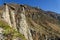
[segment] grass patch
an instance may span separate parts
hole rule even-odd
[[[4,29],[3,34],[6,35],[11,34],[12,36],[11,35],[12,39],[18,37],[22,39],[22,40],[26,40],[24,36],[20,33],[14,29],[9,26],[6,22],[0,20],[0,27]]]

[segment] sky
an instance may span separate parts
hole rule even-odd
[[[58,13],[60,13],[60,0],[0,0],[0,5],[2,5],[4,3],[15,3],[22,4],[26,4],[30,6],[37,7],[38,7],[46,11],[52,11]]]

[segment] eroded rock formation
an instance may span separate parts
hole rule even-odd
[[[0,9],[0,20],[2,20],[5,21],[11,28],[15,29],[17,31],[22,34],[22,35],[25,36],[25,37],[27,40],[59,40],[60,39],[60,22],[59,22],[60,20],[57,17],[55,18],[55,16],[57,16],[58,14],[57,15],[53,15],[53,13],[52,14],[50,14],[50,11],[48,15],[48,12],[44,11],[42,9],[39,9],[34,7],[26,6],[26,5],[19,5],[19,4],[4,4],[3,7]],[[22,40],[22,39],[20,39],[17,37],[16,39],[13,40]],[[50,15],[53,15],[53,16]],[[54,16],[54,17],[53,16]],[[12,39],[11,40],[12,40]]]

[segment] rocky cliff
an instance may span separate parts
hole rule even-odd
[[[0,27],[2,30],[1,29],[1,34],[0,34],[2,37],[3,38],[0,37],[0,39],[5,40],[60,40],[60,14],[54,13],[56,12],[45,11],[41,9],[34,7],[29,6],[27,5],[13,4],[9,4],[3,3],[5,4],[1,6],[0,9]]]

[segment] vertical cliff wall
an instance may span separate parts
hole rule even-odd
[[[25,36],[27,40],[33,40],[32,37],[31,33],[29,29],[29,27],[26,20],[25,11],[23,6],[22,9],[23,9],[22,12],[21,11],[19,15],[18,12],[17,12],[11,8],[9,7],[11,6],[5,5],[3,6],[6,7],[2,10],[5,11],[3,13],[3,17],[2,15],[4,22],[5,20],[8,24],[9,26],[10,24],[10,28],[11,26],[14,30],[15,29]],[[18,18],[16,15],[17,13],[19,16]]]
[[[3,5],[5,6],[3,10],[4,11],[3,14],[3,19],[12,27],[10,18],[9,11],[9,7],[7,5]]]
[[[31,33],[29,29],[29,27],[26,20],[25,11],[23,6],[23,10],[21,14],[19,15],[21,15],[20,26],[20,32],[24,34],[24,35],[27,39],[28,40],[33,40],[32,37]]]

